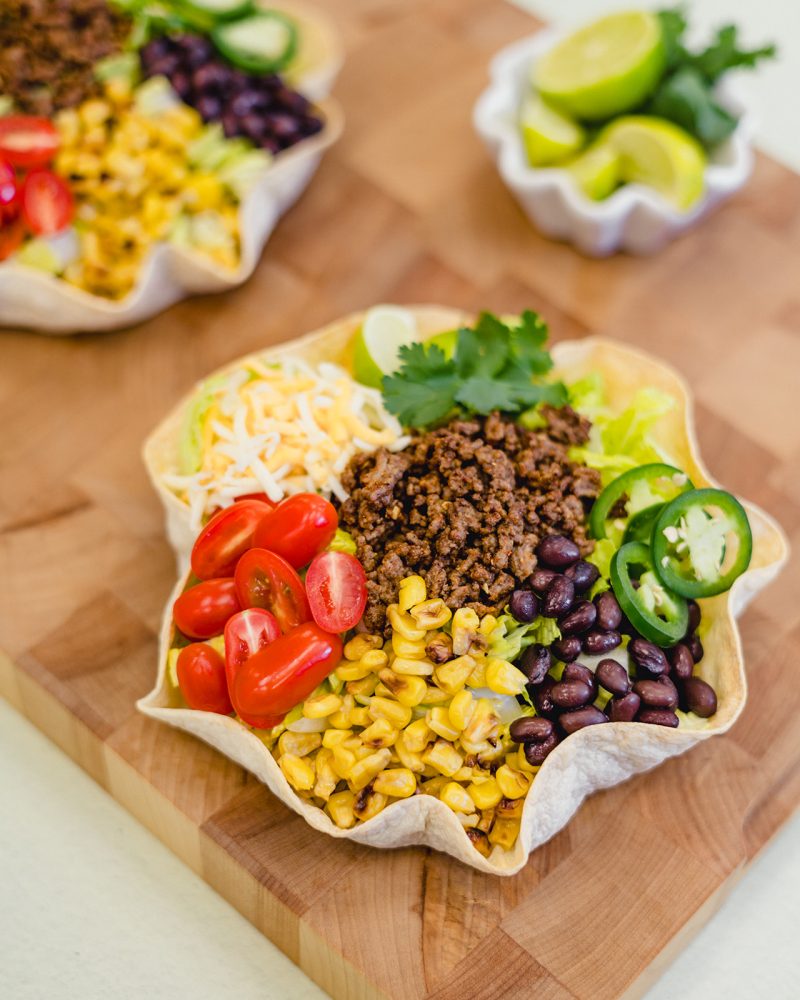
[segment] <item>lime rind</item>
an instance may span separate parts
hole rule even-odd
[[[580,124],[551,107],[538,95],[530,93],[524,99],[520,108],[519,124],[528,160],[531,166],[546,166],[560,163],[580,150],[586,142],[586,132]]]
[[[368,311],[354,341],[353,356],[354,376],[360,383],[375,388],[381,388],[383,377],[392,373],[400,366],[399,350],[402,345],[413,343],[418,337],[417,323],[412,312],[399,306],[379,305]]]

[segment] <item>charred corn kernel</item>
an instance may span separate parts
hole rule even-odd
[[[376,686],[375,691],[375,696],[391,700],[393,697],[392,691],[385,685],[379,681]]]
[[[401,612],[406,612],[415,605],[425,602],[427,595],[426,585],[424,580],[421,576],[413,575],[402,579],[399,586],[398,607]]]
[[[446,740],[453,741],[458,738],[460,730],[454,727],[450,721],[448,709],[440,706],[436,706],[429,710],[426,716],[426,720],[429,727],[432,731]]]
[[[460,690],[453,698],[448,708],[448,713],[450,721],[453,726],[459,733],[466,728],[474,713],[475,709],[475,703],[472,694],[466,690]]]
[[[502,742],[496,741],[493,745],[492,740],[487,740],[486,745],[479,750],[477,755],[479,767],[488,767],[498,761],[502,761],[505,756],[505,749]]]
[[[430,729],[425,718],[421,718],[412,722],[404,729],[403,734],[406,747],[413,752],[421,753],[433,737]]]
[[[363,822],[372,818],[380,812],[387,804],[388,800],[386,796],[373,790],[369,791],[364,790],[357,795],[354,804],[354,812],[357,818]]]
[[[467,679],[466,686],[473,688],[486,688],[486,669],[487,657],[480,656],[476,658],[476,664],[472,672]]]
[[[332,768],[333,753],[324,747],[319,750],[314,760],[316,778],[313,790],[317,797],[327,800],[334,791],[340,778]]]
[[[392,669],[399,674],[418,676],[429,676],[433,674],[434,670],[433,664],[428,660],[424,658],[418,659],[414,659],[402,657],[396,657],[391,664]]]
[[[467,679],[473,671],[475,664],[475,659],[467,653],[436,667],[434,674],[434,679],[437,685],[452,696],[463,688]]]
[[[401,705],[412,708],[421,703],[424,699],[427,689],[427,685],[422,677],[396,674],[393,670],[386,668],[379,674],[381,683]]]
[[[376,649],[369,651],[362,656],[360,663],[365,666],[369,667],[370,671],[378,672],[388,665],[388,656],[385,651]]]
[[[383,645],[383,640],[380,636],[368,634],[359,634],[348,641],[344,647],[344,655],[347,660],[355,662],[359,660],[367,653],[373,650],[381,649]]]
[[[342,705],[339,710],[328,717],[328,725],[333,728],[338,729],[349,729],[351,725],[350,722],[350,713],[355,706],[355,702],[352,695],[346,694],[342,699]]]
[[[498,620],[493,614],[487,614],[480,622],[479,630],[480,634],[487,637],[494,631],[498,624]]]
[[[412,709],[387,698],[377,696],[372,698],[368,711],[373,720],[383,718],[390,722],[395,728],[402,730],[408,725],[412,717]]]
[[[480,819],[479,814],[475,813],[466,814],[460,813],[456,813],[457,817],[462,826],[466,829],[477,827],[476,826]]]
[[[467,829],[467,835],[474,848],[484,857],[488,857],[491,852],[491,846],[485,833],[478,829]]]
[[[511,767],[507,764],[503,764],[497,771],[495,777],[498,785],[504,796],[509,799],[517,799],[523,797],[527,792],[530,786],[531,778],[522,772]]]
[[[446,776],[438,775],[422,782],[420,786],[421,792],[439,798],[442,790],[448,784],[448,779]]]
[[[373,778],[388,765],[391,759],[391,752],[387,749],[381,749],[358,761],[351,768],[347,779],[354,790],[358,791],[366,787]]]
[[[494,657],[488,657],[486,669],[486,686],[495,693],[507,695],[517,695],[523,692],[528,679],[521,671],[508,661]]]
[[[473,812],[474,808],[474,804],[471,798],[465,789],[455,781],[451,781],[444,786],[440,794],[440,799],[451,809],[456,812],[467,813]]]
[[[436,598],[421,602],[410,609],[410,614],[419,628],[430,630],[441,628],[451,619],[452,613],[443,600]]]
[[[473,781],[466,789],[472,801],[477,808],[481,810],[493,809],[499,803],[503,796],[503,794],[495,778],[489,777],[488,779],[477,783]]]
[[[327,810],[334,823],[341,828],[347,829],[353,826],[355,822],[354,806],[355,800],[355,796],[350,790],[345,790],[331,795],[327,802]]]
[[[360,698],[369,698],[374,692],[378,679],[371,671],[369,675],[359,680],[347,682],[346,687],[347,693],[352,695],[357,700]],[[366,702],[361,703],[366,705]]]
[[[451,695],[437,686],[432,685],[428,685],[423,703],[428,706],[440,705],[445,704],[450,701]]]
[[[439,739],[421,755],[423,762],[431,766],[442,774],[450,777],[456,773],[463,764],[463,757],[449,742]]]
[[[325,718],[340,709],[342,705],[342,699],[337,695],[331,692],[307,699],[304,703],[302,710],[305,717],[313,719],[321,718]]]
[[[278,740],[278,748],[280,755],[287,754],[302,757],[312,752],[320,747],[322,743],[321,733],[306,733],[285,731]]]
[[[313,788],[315,781],[315,768],[308,760],[290,753],[284,753],[280,758],[278,763],[286,779],[294,789],[308,791]]]
[[[396,656],[401,658],[416,659],[422,659],[426,657],[425,640],[410,641],[398,633],[393,633],[391,640],[392,649]]]
[[[363,660],[352,662],[341,662],[334,672],[335,677],[342,682],[352,682],[361,680],[367,677],[372,671],[371,666],[363,664]]]
[[[395,728],[384,718],[379,718],[361,732],[360,736],[364,745],[376,749],[387,748],[394,744],[399,734],[399,730]]]
[[[462,733],[461,739],[462,743],[469,752],[478,753],[481,747],[486,741],[497,736],[500,721],[494,710],[492,702],[486,698],[480,698],[477,702],[472,716],[469,723]],[[476,745],[479,749],[471,749]]]
[[[521,819],[524,802],[523,798],[513,799],[504,797],[500,802],[496,808],[496,814],[498,818],[507,819]]]
[[[322,746],[326,748],[331,749],[343,743],[352,736],[352,730],[348,729],[327,729],[322,736]]]
[[[495,821],[496,817],[496,809],[494,808],[481,810],[480,819],[477,825],[479,829],[488,834],[488,833]]]
[[[400,732],[393,748],[398,760],[404,767],[417,774],[422,774],[426,768],[419,752],[412,751],[408,746],[407,742],[404,738],[404,734]]]
[[[359,707],[352,709],[350,713],[350,725],[364,728],[370,725],[371,721],[372,721],[366,706],[359,706]]]
[[[373,786],[375,792],[388,796],[398,798],[406,798],[412,796],[416,791],[417,786],[415,776],[410,769],[403,767],[382,770],[376,777]]]
[[[456,656],[461,656],[469,652],[474,638],[478,632],[480,624],[480,620],[476,612],[469,608],[460,608],[455,611],[452,621],[452,629],[453,651]]]
[[[337,745],[332,748],[332,758],[331,765],[336,774],[343,779],[347,779],[352,769],[356,763],[356,757],[353,752],[342,745]]]
[[[392,629],[403,637],[411,641],[425,640],[425,629],[417,627],[413,618],[406,612],[401,612],[397,604],[390,604],[387,609],[387,616]]]
[[[510,850],[516,842],[520,827],[520,821],[497,818],[488,836],[490,843],[506,850]]]

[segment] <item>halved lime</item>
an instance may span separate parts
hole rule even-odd
[[[609,15],[588,25],[566,38],[543,56],[534,67],[533,78],[534,86],[548,102],[565,113],[579,119],[601,120],[635,108],[653,91],[665,68],[665,53],[660,21],[654,13],[643,11],[633,11]]]
[[[419,339],[415,317],[409,310],[393,305],[378,305],[369,310],[356,336],[354,344],[354,373],[356,380],[365,385],[380,389],[383,376],[394,372],[399,367],[399,349],[402,345],[411,343]]]
[[[531,166],[539,167],[560,162],[578,151],[585,143],[585,131],[579,124],[552,108],[536,94],[528,94],[520,107],[519,124],[528,160]]]
[[[644,184],[655,189],[682,211],[690,209],[703,194],[706,156],[702,147],[692,136],[678,126],[666,120],[644,116],[626,116],[612,123],[601,135],[601,141],[612,146],[618,152],[620,177],[624,181]]]
[[[620,183],[620,157],[616,149],[609,143],[596,143],[565,166],[579,187],[590,199],[599,201],[608,197]]]

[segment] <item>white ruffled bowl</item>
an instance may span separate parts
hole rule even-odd
[[[536,228],[552,239],[570,242],[587,255],[601,257],[621,250],[640,255],[653,253],[679,234],[693,226],[715,206],[741,188],[751,174],[753,163],[752,144],[753,124],[751,110],[733,81],[724,78],[716,94],[722,106],[741,118],[735,132],[712,152],[705,173],[705,194],[690,212],[680,212],[654,190],[639,184],[626,184],[604,201],[593,201],[583,194],[566,171],[559,168],[534,168],[529,165],[517,121],[518,110],[535,61],[567,34],[547,28],[502,50],[490,63],[490,83],[474,107],[474,126],[494,157],[500,175]]]

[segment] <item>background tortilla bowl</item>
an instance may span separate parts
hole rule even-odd
[[[167,657],[173,631],[171,607],[187,581],[183,573],[166,607],[161,633],[158,674],[154,690],[136,704],[144,714],[196,735],[257,776],[279,798],[315,828],[330,835],[376,847],[389,848],[420,844],[445,852],[486,873],[512,876],[524,866],[530,853],[556,834],[569,820],[588,794],[617,784],[686,750],[711,736],[726,732],[738,718],[746,702],[747,686],[736,618],[759,591],[775,578],[788,557],[788,543],[779,525],[758,507],[745,503],[753,532],[753,558],[749,569],[728,593],[703,602],[705,655],[697,673],[714,686],[719,700],[718,712],[708,721],[693,717],[676,730],[641,724],[611,723],[581,730],[560,744],[547,758],[525,799],[519,840],[509,853],[497,849],[486,859],[473,848],[454,812],[429,794],[395,802],[372,819],[349,830],[338,829],[324,811],[295,795],[269,750],[253,732],[233,718],[188,709],[167,679]],[[671,394],[678,404],[660,423],[657,436],[698,486],[714,485],[698,453],[690,395],[686,383],[671,368],[642,353],[599,337],[558,343],[552,350],[559,374],[570,380],[594,370],[603,374],[609,399],[622,410],[638,388],[648,384]],[[146,442],[144,455],[150,477],[166,508],[168,533],[181,565],[187,564],[191,541],[187,506],[162,484],[161,475],[175,468],[179,423],[189,395],[178,404]],[[257,354],[274,362],[291,353],[311,362],[334,361],[348,367],[352,341],[364,314],[355,314],[302,338]],[[423,339],[470,319],[467,314],[434,306],[413,307]],[[224,373],[240,366],[241,359],[219,370]]]

